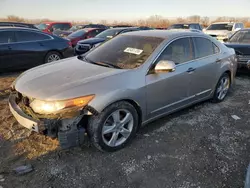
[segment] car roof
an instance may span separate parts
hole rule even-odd
[[[239,22],[215,22],[213,23],[211,24],[228,24],[241,23]]]
[[[187,25],[193,24],[197,24],[201,25],[198,23],[178,23],[174,24],[171,25]]]
[[[43,32],[37,29],[22,27],[12,27],[9,26],[5,27],[0,27],[0,30],[21,30],[34,31],[43,33]]]
[[[61,21],[57,22],[53,22],[50,21],[46,22],[42,22],[42,24],[55,24],[59,23],[68,24],[72,24],[69,22],[59,22]]]
[[[16,24],[29,25],[35,25],[30,23],[16,22],[9,22],[1,21],[0,24]]]
[[[120,31],[128,29],[139,29],[139,27],[117,27],[113,28],[109,28],[108,30],[115,30]]]
[[[207,36],[204,33],[200,32],[193,31],[191,30],[186,30],[182,29],[180,30],[147,30],[132,32],[130,32],[122,34],[122,35],[126,35],[131,36],[131,35],[136,36],[153,37],[165,38],[172,38],[186,35],[201,36]]]

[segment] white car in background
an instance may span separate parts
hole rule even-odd
[[[204,32],[204,33],[209,35],[213,37],[222,42],[223,42],[224,39],[231,37],[233,33],[239,30],[244,28],[244,24],[243,23],[233,22],[217,22],[212,24],[202,31]]]

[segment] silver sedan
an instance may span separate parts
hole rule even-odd
[[[233,84],[237,67],[234,50],[226,47],[221,43],[206,34],[189,31],[167,31],[153,30],[151,31],[141,31],[122,34],[92,50],[83,56],[74,57],[40,66],[29,70],[20,75],[13,84],[13,92],[9,99],[10,110],[21,125],[34,131],[58,138],[62,148],[66,148],[79,145],[83,142],[86,131],[94,146],[103,151],[114,151],[122,148],[134,138],[139,127],[156,119],[204,100],[211,99],[215,102],[220,102],[224,100],[230,88]]]

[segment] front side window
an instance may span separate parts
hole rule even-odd
[[[137,36],[119,35],[113,39],[106,42],[100,46],[89,53],[84,57],[87,62],[91,62],[95,64],[105,64],[124,69],[133,69],[138,67],[142,65],[149,57],[164,39],[162,38],[153,37]]]
[[[32,32],[24,31],[18,31],[17,33],[16,31],[17,41],[19,42],[23,42],[38,41],[47,40],[51,39],[50,37],[41,33]]]
[[[204,57],[214,54],[215,51],[214,48],[212,41],[211,41],[208,39],[200,37],[195,37],[193,38],[195,49],[195,58],[197,58],[195,59]]]
[[[167,47],[162,53],[158,59],[157,62],[161,61],[162,60],[167,60],[172,61],[176,64],[179,64],[193,60],[193,52],[191,43],[190,38],[181,38],[183,39],[178,39],[174,41],[170,44]]]
[[[5,44],[15,42],[15,36],[13,31],[0,31],[0,44]]]

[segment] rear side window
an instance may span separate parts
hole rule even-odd
[[[50,37],[41,33],[32,32],[24,31],[18,31],[17,33],[16,31],[17,41],[19,42],[23,42],[38,41],[46,40],[51,39]]]
[[[177,64],[179,64],[193,60],[194,56],[193,55],[193,51],[191,43],[190,38],[181,38],[183,39],[178,39],[174,41],[170,44],[167,47],[162,53],[157,61],[158,62],[161,60],[168,60],[172,61]]]
[[[15,36],[13,31],[0,31],[0,44],[3,44],[15,42]]]
[[[209,39],[198,37],[194,38],[193,38],[195,49],[195,58],[197,58],[195,59],[204,57],[214,54],[214,45]]]
[[[215,54],[219,53],[220,51],[219,47],[213,43],[213,47],[214,53]]]

